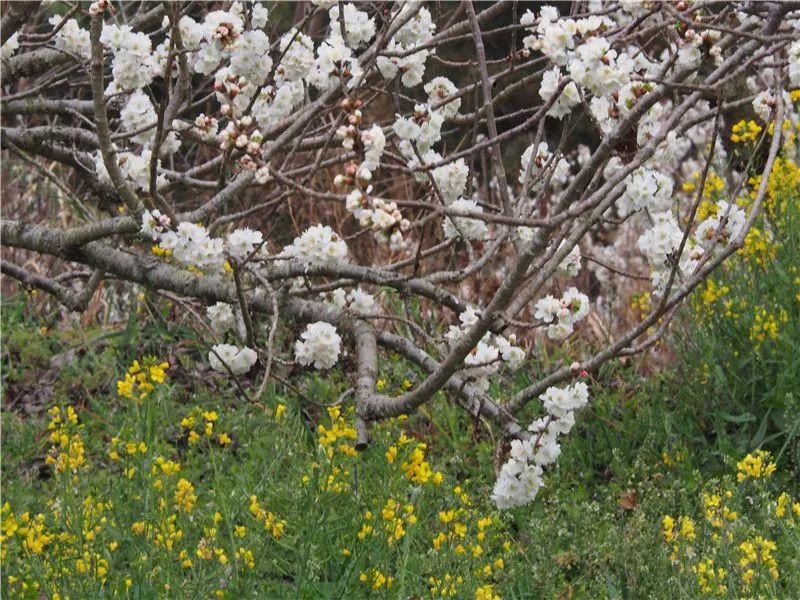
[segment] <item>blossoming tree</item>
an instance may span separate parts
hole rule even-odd
[[[24,211],[22,201],[6,207],[2,224],[3,274],[53,295],[70,310],[81,311],[105,279],[142,285],[178,301],[205,325],[209,367],[234,380],[243,394],[259,394],[276,371],[292,364],[318,370],[350,367],[359,447],[368,445],[370,422],[415,411],[443,389],[453,401],[497,427],[511,444],[492,496],[501,509],[532,501],[560,452],[559,436],[570,432],[576,411],[590,401],[585,376],[612,358],[644,352],[662,336],[679,305],[706,276],[742,246],[764,200],[768,175],[779,152],[796,152],[796,89],[800,83],[800,6],[790,2],[575,2],[567,15],[548,5],[518,15],[518,2],[497,2],[480,11],[471,3],[348,3],[326,0],[275,6],[276,18],[261,3],[113,3],[101,0],[90,5],[77,2],[13,2],[2,19],[2,144],[4,160],[50,182],[58,198],[59,210]],[[653,301],[641,321],[625,329],[607,319],[603,344],[570,344],[551,372],[529,374],[533,382],[508,398],[489,393],[490,386],[525,365],[534,342],[578,338],[592,315],[615,312],[612,278],[647,279]],[[420,384],[393,398],[375,388],[380,359],[389,351],[427,372]],[[746,158],[728,143],[735,116],[753,114],[760,124]],[[711,169],[726,181],[727,200],[698,212]],[[60,258],[48,276],[23,265],[35,254]],[[751,195],[740,195],[753,174],[763,175]]]

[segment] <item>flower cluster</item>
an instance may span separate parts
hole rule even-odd
[[[150,37],[142,32],[134,32],[129,25],[118,26],[114,25],[104,25],[101,35],[100,40],[103,45],[109,47],[114,56],[112,63],[112,79],[105,93],[112,93],[120,91],[139,90],[152,82],[156,63],[152,50]]]
[[[406,246],[406,241],[402,235],[410,229],[410,222],[402,216],[395,202],[388,202],[380,198],[370,196],[371,187],[367,187],[366,192],[356,188],[347,196],[346,207],[363,227],[372,227],[375,239],[393,251],[403,250]]]
[[[654,288],[654,294],[659,295],[663,293],[669,280],[670,274],[675,267],[675,255],[684,237],[684,233],[671,212],[661,212],[653,215],[654,226],[639,237],[637,244],[639,248],[646,256],[651,267],[651,277]],[[703,246],[696,245],[681,254],[677,269],[677,273],[689,275],[693,272],[703,255]]]
[[[308,324],[303,332],[295,343],[295,357],[298,363],[305,366],[312,365],[319,370],[331,369],[338,360],[341,349],[341,338],[333,325],[325,322],[316,322]]]
[[[328,266],[347,260],[347,245],[328,225],[315,225],[306,230],[294,240],[292,244],[285,247],[280,255],[281,258],[298,260],[308,267],[315,266]]]
[[[53,41],[57,49],[68,54],[80,57],[81,59],[88,60],[91,55],[91,48],[89,31],[80,27],[78,23],[75,19],[68,19],[56,33]],[[49,23],[55,27],[61,23],[62,17],[54,15],[49,18]]]
[[[216,441],[221,447],[226,447],[231,445],[233,441],[230,435],[224,431],[220,433],[215,433],[215,424],[218,422],[219,416],[217,412],[213,410],[205,410],[200,407],[194,407],[180,422],[182,436],[191,447],[197,445],[204,439]]]
[[[169,367],[169,363],[164,361],[160,362],[154,357],[149,356],[144,358],[142,365],[135,359],[122,380],[117,381],[117,394],[121,397],[131,400],[141,401],[147,398],[154,390],[156,386],[164,383],[166,376],[166,371]]]
[[[737,480],[740,482],[750,479],[754,480],[767,478],[775,472],[777,467],[775,463],[771,461],[771,456],[769,452],[764,450],[757,450],[756,452],[745,456],[741,461],[737,462]]]
[[[432,40],[436,27],[429,10],[423,7],[417,11],[413,17],[396,32],[387,45],[385,52],[378,56],[376,63],[380,72],[385,79],[393,79],[400,73],[402,84],[407,87],[413,87],[421,83],[425,70],[427,58],[431,54],[431,50],[426,48],[414,51],[418,47],[428,43]],[[392,19],[402,19],[405,14],[412,6],[404,3],[399,5],[398,12],[388,17]]]
[[[738,236],[743,229],[746,221],[746,215],[742,209],[723,201],[717,203],[715,214],[701,222],[698,226],[695,233],[695,241],[707,250],[711,250],[715,244],[726,244],[730,240]]]
[[[140,90],[136,90],[130,96],[126,104],[120,112],[121,121],[126,130],[133,132],[129,139],[135,143],[147,148],[151,145],[156,132],[154,126],[157,121],[156,111],[149,97]],[[179,149],[180,143],[174,131],[170,131],[162,138],[160,149],[160,156],[173,154]]]
[[[263,525],[265,530],[275,539],[280,539],[284,535],[286,527],[286,521],[281,519],[272,512],[263,507],[256,496],[252,495],[249,499],[249,510],[254,519]]]
[[[50,442],[53,444],[45,460],[46,464],[51,465],[58,473],[65,472],[74,473],[86,463],[84,443],[79,431],[81,427],[78,423],[77,415],[72,407],[68,405],[65,409],[55,406],[48,411],[51,417],[48,427]]]
[[[246,346],[241,348],[228,344],[218,344],[213,346],[208,355],[209,362],[212,369],[218,372],[225,374],[233,373],[235,375],[242,375],[248,372],[258,359],[257,353],[252,349]]]
[[[543,468],[556,462],[561,451],[558,439],[559,435],[569,433],[575,422],[574,413],[589,402],[588,386],[582,381],[565,388],[550,387],[540,397],[548,416],[537,419],[528,427],[532,434],[528,440],[512,440],[509,460],[503,465],[494,487],[492,499],[500,509],[507,509],[526,504],[534,500],[543,485]]]
[[[218,302],[213,305],[206,308],[206,315],[210,323],[212,329],[216,334],[221,335],[235,327],[236,321],[233,309],[231,305],[223,302]]]
[[[460,237],[466,240],[477,241],[483,240],[487,238],[489,234],[488,225],[482,220],[465,217],[447,216],[443,223],[443,227],[445,238],[453,238]],[[474,201],[461,198],[452,202],[449,206],[450,210],[461,211],[468,213],[482,213],[484,209]]]
[[[563,339],[571,335],[574,330],[574,325],[589,314],[590,306],[588,297],[573,287],[569,287],[560,300],[551,295],[547,295],[536,302],[534,317],[541,320],[547,324],[547,335],[552,339]],[[574,262],[570,261],[565,265],[564,270],[569,269]]]
[[[374,297],[360,288],[356,288],[348,291],[338,288],[330,292],[324,292],[320,294],[321,299],[326,303],[341,309],[347,309],[360,314],[372,314],[376,311],[378,304]]]
[[[498,372],[501,365],[505,365],[511,371],[517,370],[523,363],[525,359],[525,351],[520,347],[516,345],[516,336],[512,334],[506,338],[500,334],[494,335],[487,332],[484,336],[464,359],[464,374],[471,379],[476,388],[485,393],[488,389],[490,376]],[[470,329],[476,325],[480,317],[480,312],[471,306],[459,314],[459,325],[451,325],[444,337],[451,346],[457,345]]]

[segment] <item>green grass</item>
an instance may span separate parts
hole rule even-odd
[[[166,381],[140,404],[117,396],[115,384],[135,358],[168,356],[170,338],[156,319],[132,330],[63,330],[45,333],[21,303],[11,301],[3,306],[5,409],[3,415],[3,472],[4,532],[12,510],[17,530],[4,544],[2,591],[10,597],[122,597],[397,598],[432,597],[431,588],[454,587],[454,598],[474,598],[476,589],[488,584],[502,598],[655,598],[700,596],[689,560],[682,573],[670,559],[672,548],[659,534],[664,515],[693,517],[699,533],[692,545],[697,557],[713,555],[727,569],[736,589],[738,550],[719,551],[711,540],[712,527],[704,522],[700,493],[708,487],[733,489],[740,516],[735,525],[736,541],[760,535],[778,542],[779,580],[758,580],[769,597],[789,598],[800,588],[797,528],[774,516],[775,498],[786,488],[797,497],[789,453],[784,453],[778,473],[764,481],[737,483],[731,478],[742,455],[716,443],[713,416],[704,412],[705,397],[687,393],[701,385],[704,369],[678,379],[669,373],[645,380],[630,366],[608,365],[592,387],[593,401],[564,445],[561,459],[535,504],[499,515],[489,503],[494,446],[488,431],[441,398],[409,419],[390,421],[375,428],[375,441],[365,453],[351,456],[352,417],[344,405],[341,419],[331,418],[327,408],[347,386],[339,375],[294,377],[292,389],[270,388],[257,403],[248,404],[224,378],[204,379],[196,369],[200,346],[173,357]],[[48,408],[75,406],[78,422],[73,426],[85,444],[85,465],[59,472],[45,462],[51,447]],[[404,467],[420,442],[431,472],[426,483],[410,481]],[[20,533],[26,511],[34,523],[40,513],[46,543],[37,554]],[[390,362],[382,376],[390,393],[418,375],[400,362]],[[252,495],[286,527],[279,537],[252,515],[249,500]],[[197,499],[189,512],[176,510],[174,493],[180,478],[190,481]],[[51,377],[50,395],[30,398],[28,407],[8,404]],[[158,456],[181,464],[176,475],[152,474]],[[181,420],[194,413],[201,442],[190,445]],[[211,438],[206,436],[201,411],[217,411]],[[320,425],[334,431],[330,457],[321,443]],[[169,537],[170,523],[181,533],[168,549],[158,535]],[[145,443],[146,451],[127,455],[125,443]],[[382,513],[391,498],[398,506],[386,521]],[[376,573],[393,580],[373,590]],[[399,516],[404,533],[389,541]],[[389,465],[385,453],[394,444],[398,457]],[[215,441],[223,431],[233,440],[227,447]],[[480,540],[479,519],[491,518]],[[452,510],[452,521],[443,522],[438,513]],[[360,540],[358,534],[366,524],[374,529]],[[286,405],[285,415],[276,418],[276,407]],[[197,554],[207,547],[208,560]],[[118,461],[109,456],[118,447]]]

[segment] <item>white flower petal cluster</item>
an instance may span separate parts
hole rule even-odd
[[[206,228],[198,224],[186,222],[181,222],[175,231],[169,229],[169,218],[156,211],[145,211],[142,217],[141,233],[157,242],[161,249],[169,252],[172,259],[183,266],[196,268],[202,271],[218,272],[222,270],[225,260],[225,253],[236,259],[244,259],[263,241],[262,233],[248,228],[237,229],[230,233],[226,239],[211,237]]]
[[[652,268],[661,268],[669,256],[678,248],[683,236],[683,232],[674,216],[671,212],[661,212],[653,215],[654,226],[638,237],[637,246],[644,253]]]
[[[318,370],[323,370],[332,368],[338,360],[341,349],[341,339],[333,325],[325,322],[316,322],[308,324],[305,330],[295,344],[295,358],[298,363],[305,366],[312,365]]]
[[[588,385],[583,382],[578,382],[566,388],[550,387],[539,397],[543,403],[543,407],[547,413],[558,420],[567,419],[569,414],[581,408],[587,404],[589,400]]]
[[[436,27],[429,10],[423,7],[396,33],[388,43],[384,54],[379,55],[376,62],[379,70],[385,79],[392,79],[401,73],[401,82],[406,87],[412,87],[421,83],[424,75],[426,62],[432,51],[428,49],[424,49],[404,55],[415,48],[431,41]],[[403,14],[412,8],[412,4],[402,3],[397,18],[402,18]],[[391,56],[397,53],[404,56]]]
[[[236,324],[235,316],[231,305],[223,302],[218,302],[213,305],[206,308],[206,315],[210,323],[211,328],[216,334],[221,335],[234,328]]]
[[[252,6],[251,23],[254,28],[261,29],[265,27],[268,21],[269,11],[261,2],[254,2]]]
[[[343,309],[347,309],[360,314],[374,314],[378,308],[378,304],[373,295],[358,288],[346,291],[340,287],[330,292],[324,292],[320,294],[320,298],[327,304]]]
[[[120,119],[126,131],[139,132],[129,137],[133,143],[148,147],[152,144],[156,131],[157,114],[149,96],[142,91],[137,89],[130,96],[124,107],[120,110]],[[179,149],[180,143],[175,133],[171,131],[163,138],[160,149],[163,154],[172,154]]]
[[[774,94],[768,89],[757,94],[752,103],[753,108],[756,114],[762,122],[770,123],[772,114],[776,101]]]
[[[459,158],[458,160],[450,162],[445,165],[436,168],[431,171],[434,180],[443,197],[444,201],[448,204],[454,202],[465,193],[469,176],[469,169],[463,158]]]
[[[230,55],[230,72],[246,79],[248,84],[256,87],[264,85],[272,67],[272,60],[269,54],[270,44],[267,35],[259,29],[244,32],[232,47]]]
[[[434,78],[424,85],[423,89],[428,95],[428,104],[432,106],[442,101],[446,98],[456,93],[458,89],[452,81],[446,77],[440,76]],[[459,111],[461,104],[461,98],[456,98],[437,108],[445,120],[452,119]]]
[[[242,375],[248,372],[257,360],[257,353],[249,347],[239,348],[229,344],[219,344],[213,346],[211,351],[208,356],[211,368],[216,371],[228,375],[229,371],[235,375]]]
[[[444,122],[444,118],[441,112],[431,109],[429,105],[417,104],[411,117],[405,117],[398,114],[392,127],[395,133],[401,140],[400,149],[406,158],[417,160],[416,154],[410,144],[414,143],[422,156],[431,149],[433,145],[441,139],[441,129]]]
[[[261,244],[263,240],[262,232],[248,228],[239,228],[228,234],[226,241],[226,249],[229,255],[238,260],[244,259],[253,252],[255,248]]]
[[[503,465],[494,486],[492,498],[498,508],[504,510],[524,505],[533,501],[544,484],[543,477],[544,468],[555,463],[560,455],[561,449],[558,439],[560,435],[568,434],[575,422],[574,412],[587,404],[589,399],[588,386],[582,382],[578,382],[566,388],[549,387],[540,397],[549,416],[537,419],[528,428],[531,433],[531,438],[524,440],[512,440],[508,461]]]
[[[205,16],[203,23],[193,26],[188,21],[185,23],[186,27],[192,29],[191,38],[199,39],[199,49],[192,66],[196,72],[208,75],[215,71],[223,60],[228,60],[235,45],[244,30],[244,22],[241,15],[241,4],[235,3],[231,11],[212,11]]]
[[[152,83],[156,63],[152,51],[152,44],[149,36],[142,32],[133,32],[131,27],[127,25],[118,26],[111,24],[105,24],[100,37],[101,43],[110,48],[114,56],[112,63],[112,79],[106,92],[111,93],[123,90],[136,90]]]
[[[652,212],[663,212],[668,210],[672,204],[673,182],[672,178],[660,172],[644,167],[640,167],[625,179],[625,190],[618,202],[618,209],[622,215],[626,215],[630,212],[647,208]]]
[[[639,237],[637,244],[639,248],[645,255],[651,268],[651,278],[654,290],[654,295],[661,295],[665,290],[673,265],[674,253],[678,250],[684,234],[672,213],[667,212],[653,214],[654,225]],[[690,240],[680,258],[678,265],[677,273],[686,275],[691,273],[696,267],[704,252],[701,244],[694,245]]]
[[[347,293],[347,308],[357,313],[364,314],[372,314],[376,312],[377,304],[375,297],[359,288],[355,288]]]
[[[320,44],[317,50],[317,55],[313,69],[307,78],[308,82],[321,91],[325,91],[338,84],[340,79],[344,79],[348,88],[352,87],[362,74],[362,69],[357,58],[349,47],[344,44],[340,38],[332,36]]]
[[[634,67],[633,61],[623,52],[618,54],[616,50],[612,49],[609,41],[603,37],[593,37],[576,48],[574,57],[570,61],[568,66],[570,74],[575,82],[591,91],[596,96],[602,96],[617,91],[624,85],[630,81],[630,75]]]
[[[371,128],[361,132],[360,137],[364,150],[364,159],[360,168],[364,168],[371,172],[377,170],[380,164],[380,160],[385,148],[386,139],[382,129],[379,125],[373,124]]]
[[[563,339],[569,336],[574,330],[574,325],[588,315],[590,309],[589,298],[574,287],[570,287],[559,300],[551,295],[547,295],[537,301],[534,307],[534,317],[548,324],[547,335],[552,339]]]
[[[308,267],[318,265],[332,265],[347,260],[347,244],[328,226],[318,224],[309,228],[296,238],[291,245],[285,246],[280,256],[284,258],[298,260]]]
[[[716,205],[716,213],[699,224],[696,230],[695,237],[696,242],[707,250],[713,249],[715,245],[725,245],[732,238],[740,234],[746,223],[746,215],[743,209],[724,201],[719,201]]]
[[[516,337],[513,333],[507,337],[492,334],[487,332],[479,342],[465,358],[463,372],[472,382],[476,389],[485,393],[489,386],[489,377],[498,372],[502,365],[512,372],[517,369],[523,364],[526,357],[525,351],[520,347],[516,345]],[[479,318],[479,312],[473,307],[469,307],[459,314],[459,325],[451,325],[444,336],[448,344],[452,347],[459,343],[468,330],[476,324]]]
[[[211,144],[218,142],[218,136],[219,124],[217,119],[206,115],[201,112],[192,123],[178,120],[173,120],[173,128],[181,131],[191,129],[201,137],[205,141]]]
[[[518,179],[519,183],[524,185],[526,173],[530,167],[529,182],[529,194],[536,194],[544,187],[545,179],[544,173],[545,167],[553,170],[552,180],[559,181],[566,181],[570,171],[569,161],[562,157],[550,164],[554,155],[549,151],[547,143],[543,141],[535,149],[532,143],[523,153],[521,159],[520,173]]]
[[[311,71],[315,62],[313,41],[309,36],[292,28],[280,38],[279,49],[284,54],[276,70],[277,76],[288,82],[294,82],[306,78]]]
[[[380,198],[368,196],[372,188],[370,186],[365,192],[359,189],[354,189],[346,198],[346,208],[358,221],[362,227],[369,227],[373,230],[375,239],[379,242],[389,247],[392,251],[402,250],[407,246],[403,234],[410,229],[410,222],[403,217],[395,202],[386,201]]]
[[[168,216],[163,214],[157,209],[151,211],[145,210],[142,215],[141,220],[142,222],[140,230],[143,235],[155,241],[170,227],[170,220]]]
[[[159,247],[170,252],[173,260],[187,267],[194,267],[202,271],[221,272],[224,262],[224,241],[220,238],[214,238],[210,236],[206,228],[197,224],[185,222],[181,222],[175,231],[169,229],[159,236]]]
[[[75,19],[69,19],[59,31],[55,35],[53,42],[56,48],[69,54],[77,56],[83,59],[88,60],[91,56],[91,48],[89,31],[80,27]],[[49,18],[49,23],[55,27],[61,22],[62,16],[54,15]]]
[[[800,87],[800,40],[797,40],[788,47],[788,55],[789,65],[788,70],[790,85],[794,88]]]
[[[302,80],[291,82],[286,82],[277,87],[269,85],[263,87],[253,105],[252,114],[260,127],[266,129],[275,123],[289,117],[304,101]],[[243,110],[252,96],[244,94],[235,98],[234,103],[238,110]]]
[[[376,27],[374,19],[366,12],[358,10],[355,5],[351,3],[344,4],[345,43],[352,49],[356,49],[361,46],[368,43],[374,36],[376,31]],[[342,40],[339,7],[337,3],[329,9],[331,36]]]
[[[443,222],[444,237],[448,239],[460,237],[466,240],[476,241],[485,240],[489,235],[489,230],[487,225],[483,220],[466,217],[446,216]],[[483,208],[474,201],[461,198],[449,204],[449,208],[461,211],[483,213]]]
[[[116,152],[117,162],[124,178],[138,190],[149,190],[150,182],[150,169],[151,149],[145,149],[139,154],[131,152]],[[95,170],[100,182],[109,187],[113,185],[100,152],[99,150],[94,154]],[[166,185],[166,179],[162,173],[157,174],[157,189]],[[161,168],[160,158],[157,164],[157,171]]]
[[[556,118],[561,119],[572,111],[572,108],[581,102],[580,92],[574,82],[569,82],[559,94],[557,99],[548,111],[547,114]],[[540,97],[547,102],[557,91],[564,77],[559,66],[555,66],[550,70],[545,72],[543,76],[539,92]]]
[[[138,133],[134,135],[130,136],[130,140],[136,144],[145,145],[150,143],[155,133],[155,126],[157,117],[155,109],[148,95],[139,90],[135,90],[130,96],[127,102],[120,112],[120,118],[124,128],[128,131],[137,131],[146,127],[153,126],[149,129]]]
[[[581,269],[581,261],[582,257],[579,245],[575,245],[566,257],[562,261],[559,265],[559,272],[564,275],[569,277],[573,277],[577,276]],[[564,246],[565,241],[562,241],[559,247],[559,249]]]
[[[519,22],[532,34],[523,38],[523,45],[529,51],[540,51],[556,64],[566,65],[568,51],[574,49],[577,27],[574,19],[560,19],[557,9],[551,6],[542,6],[538,20],[534,14],[528,9]]]

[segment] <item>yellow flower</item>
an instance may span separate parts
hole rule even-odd
[[[492,584],[487,584],[477,588],[475,591],[475,600],[501,600],[500,596],[494,593],[494,588]]]
[[[191,512],[197,500],[194,487],[188,480],[182,478],[177,482],[174,497],[176,511],[177,509],[187,513]]]
[[[285,415],[286,409],[286,405],[282,403],[280,403],[276,406],[275,411],[275,419],[276,421],[280,419]]]
[[[749,478],[752,479],[763,479],[772,475],[777,468],[775,463],[770,461],[771,456],[769,452],[759,449],[755,453],[746,455],[741,461],[737,462],[737,481],[742,482]]]

